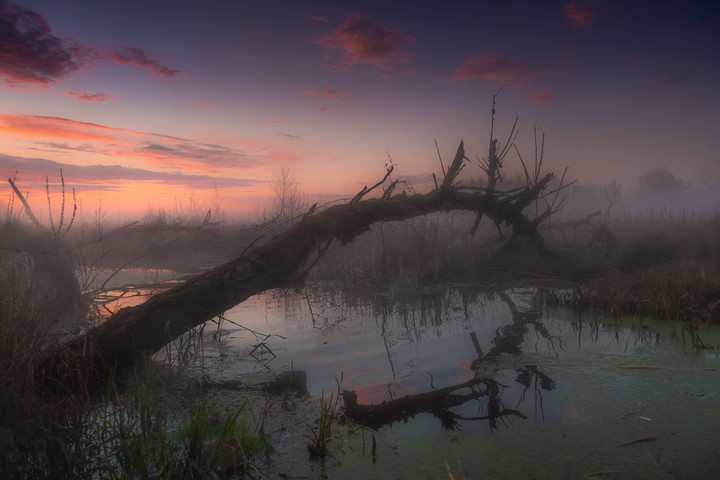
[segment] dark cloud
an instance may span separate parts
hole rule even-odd
[[[220,188],[245,187],[264,182],[253,180],[178,173],[166,173],[134,168],[130,168],[119,165],[100,165],[82,166],[58,162],[41,158],[26,158],[0,154],[0,170],[11,177],[17,171],[23,181],[43,186],[45,177],[59,171],[62,168],[66,182],[75,186],[81,191],[83,186],[97,189],[98,183],[102,186],[112,186],[113,182],[128,181],[162,183],[199,189],[206,188]]]
[[[409,63],[414,59],[410,56],[401,52],[402,47],[414,41],[413,37],[400,31],[389,30],[357,14],[353,14],[344,20],[335,31],[316,40],[311,42],[337,54],[339,61],[333,65],[332,70],[339,72],[345,72],[351,67],[358,64],[369,64],[378,68],[389,69],[396,63]],[[335,54],[330,56],[335,60]]]
[[[147,68],[153,73],[164,78],[171,78],[180,72],[163,65],[151,58],[144,50],[134,47],[117,47],[114,51],[107,53],[107,57],[116,63],[130,65],[139,68]]]
[[[293,139],[298,139],[302,138],[300,136],[284,133],[277,133],[276,135],[285,137]]]
[[[0,1],[0,75],[9,83],[30,83],[45,84],[50,83],[80,68],[81,64],[75,59],[73,49],[59,38],[53,35],[49,26],[43,17],[12,2]]]
[[[0,76],[8,85],[31,84],[51,84],[76,71],[91,62],[110,62],[147,69],[154,74],[166,78],[171,78],[179,72],[164,65],[153,59],[141,48],[121,46],[107,53],[69,38],[61,38],[53,33],[49,24],[42,16],[13,2],[0,0]],[[80,99],[94,101],[90,97]]]

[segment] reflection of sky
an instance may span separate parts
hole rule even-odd
[[[493,2],[445,2],[442,9],[408,9],[402,3],[374,2],[227,2],[204,5],[189,1],[61,2],[1,0],[0,9],[0,169],[7,177],[17,171],[23,191],[41,191],[46,174],[57,185],[60,168],[88,205],[101,196],[110,212],[140,212],[149,205],[171,205],[193,193],[206,199],[216,188],[224,193],[228,211],[251,213],[268,194],[266,183],[281,165],[293,169],[304,191],[330,199],[339,194],[349,196],[382,175],[388,153],[398,165],[397,173],[428,181],[439,168],[433,140],[437,139],[444,155],[451,155],[460,139],[465,139],[470,159],[486,152],[491,97],[499,88],[497,133],[506,133],[515,115],[520,115],[518,147],[528,159],[532,154],[532,128],[536,124],[546,136],[546,166],[558,170],[569,164],[571,177],[594,183],[617,179],[627,184],[650,167],[663,166],[694,183],[719,182],[717,166],[720,144],[713,130],[720,123],[718,10],[709,2],[611,2],[584,0]],[[518,167],[514,156],[507,165]],[[44,200],[42,192],[30,197]]]
[[[456,385],[478,376],[501,383],[503,408],[516,409],[529,418],[509,417],[505,419],[511,429],[541,426],[568,428],[606,428],[607,418],[627,423],[612,428],[628,435],[624,428],[645,425],[643,417],[661,421],[657,410],[668,408],[663,398],[672,398],[673,408],[687,408],[689,413],[720,398],[720,389],[707,379],[716,377],[720,357],[712,353],[693,351],[690,344],[672,338],[672,325],[643,319],[608,320],[588,314],[581,317],[565,309],[546,309],[540,321],[553,337],[553,346],[529,323],[520,355],[504,354],[473,364],[478,357],[469,334],[474,331],[484,355],[491,350],[497,330],[513,323],[509,307],[497,296],[467,289],[430,292],[420,296],[335,290],[307,289],[302,293],[271,291],[255,296],[227,312],[222,343],[213,340],[214,324],[205,329],[204,353],[206,373],[215,379],[237,379],[239,374],[266,369],[247,354],[261,341],[271,350],[257,350],[256,354],[269,368],[306,370],[310,393],[317,396],[336,392],[335,378],[343,377],[343,388],[356,391],[360,403],[375,403]],[[114,279],[113,287],[169,278],[172,272],[137,269],[122,272],[122,278]],[[486,397],[451,409],[455,413],[469,417],[487,415]],[[543,390],[540,378],[532,375],[527,389],[518,380],[518,375],[532,365],[554,382],[555,389]],[[441,428],[438,420],[423,413],[416,424],[400,427],[416,434]],[[531,289],[518,289],[508,293],[520,312],[532,311]],[[489,432],[487,422],[460,421],[463,432]],[[720,328],[699,331],[706,344],[720,343]],[[453,393],[469,393],[466,388]]]
[[[490,350],[497,329],[513,321],[507,306],[495,297],[465,297],[470,315],[465,319],[462,306],[463,296],[454,291],[440,292],[433,303],[438,309],[417,310],[419,301],[395,296],[386,298],[399,301],[391,308],[370,305],[383,297],[370,297],[351,307],[342,303],[343,295],[310,289],[307,293],[315,320],[315,329],[306,298],[290,293],[286,296],[269,293],[252,298],[227,313],[226,317],[263,334],[274,334],[267,342],[277,356],[269,365],[273,368],[293,368],[307,370],[310,390],[317,394],[335,391],[335,377],[344,376],[344,388],[356,390],[361,403],[388,399],[458,384],[473,378],[472,362],[477,356],[469,333],[474,330],[484,353]],[[586,325],[579,335],[568,319],[551,317],[541,320],[552,336],[554,348],[530,325],[523,341],[521,355],[503,354],[495,358],[486,358],[476,370],[480,377],[496,378],[508,386],[508,399],[517,399],[522,386],[514,381],[519,371],[527,365],[536,365],[552,378],[553,367],[564,362],[579,362],[586,367],[589,362],[598,367],[616,363],[616,358],[642,355],[655,342],[653,335],[639,336],[627,330],[604,327],[595,330]],[[232,335],[235,348],[248,351],[255,345],[256,336],[239,332]],[[521,311],[529,308],[526,291],[517,291],[513,296]],[[386,312],[384,329],[380,311]],[[515,402],[506,402],[507,407],[514,408]],[[441,323],[435,323],[439,310]],[[542,391],[547,397],[554,394]]]

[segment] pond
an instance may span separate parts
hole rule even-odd
[[[357,419],[366,426],[351,428],[337,425],[325,463],[307,462],[306,440],[280,439],[275,445],[273,468],[297,478],[676,478],[715,478],[720,464],[720,351],[714,348],[720,343],[720,329],[703,327],[691,333],[672,323],[639,318],[611,319],[538,305],[534,288],[490,291],[464,285],[411,291],[331,288],[307,288],[299,292],[270,290],[227,311],[218,324],[208,323],[203,332],[202,354],[190,368],[198,368],[215,380],[232,380],[263,369],[306,371],[311,396],[336,394],[341,379],[346,401],[356,400],[359,414],[368,413],[368,404],[391,407]]]

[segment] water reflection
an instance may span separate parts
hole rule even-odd
[[[308,391],[315,396],[336,391],[335,378],[343,375],[346,404],[367,414],[357,422],[375,428],[394,422],[393,426],[376,432],[381,469],[357,454],[359,446],[333,448],[332,478],[382,478],[447,478],[442,459],[460,459],[467,478],[519,478],[537,473],[540,463],[545,478],[585,478],[589,472],[618,471],[621,478],[714,478],[720,461],[714,443],[707,440],[716,437],[720,395],[717,385],[720,357],[715,349],[695,353],[691,341],[673,337],[673,324],[634,318],[615,320],[534,303],[534,290],[483,291],[471,286],[412,292],[309,288],[300,293],[277,291],[263,293],[229,310],[217,328],[206,328],[199,368],[214,380],[234,380],[243,374],[263,369],[306,371]],[[697,331],[705,344],[720,345],[720,328]],[[648,436],[658,438],[653,444],[606,449]],[[349,437],[365,439],[365,429],[348,429]],[[298,448],[304,452],[304,437]]]
[[[355,409],[347,413],[368,426],[378,427],[383,423],[405,421],[420,413],[433,414],[444,428],[457,428],[485,422],[491,430],[528,416],[535,422],[561,422],[565,415],[562,399],[567,392],[555,393],[560,387],[551,367],[592,354],[626,354],[659,341],[659,335],[644,327],[621,328],[614,324],[583,320],[567,310],[548,310],[535,304],[533,289],[490,291],[464,287],[416,292],[398,292],[311,288],[302,293],[275,291],[258,296],[225,313],[229,321],[224,326],[221,364],[208,362],[213,377],[232,378],[261,366],[278,370],[294,368],[307,371],[309,391],[315,395],[336,390],[334,378],[344,375],[345,401]],[[262,362],[247,362],[248,355],[263,354]],[[206,356],[214,350],[206,345]],[[363,410],[371,413],[360,419]]]
[[[446,429],[484,424],[492,430],[520,419],[557,423],[566,419],[567,375],[558,377],[558,366],[580,369],[593,368],[613,360],[609,356],[642,354],[643,349],[663,344],[664,337],[637,318],[628,326],[596,318],[583,318],[567,310],[546,308],[534,303],[534,289],[486,291],[469,286],[420,291],[380,291],[332,288],[307,288],[303,292],[273,291],[258,295],[226,312],[215,328],[206,328],[200,366],[216,379],[234,379],[241,374],[268,367],[275,370],[300,369],[308,373],[308,388],[313,395],[336,390],[334,378],[344,375],[347,405],[372,408],[373,418],[364,422],[371,427],[386,422],[406,421],[419,413],[433,414]],[[389,413],[380,413],[383,404]]]
[[[360,405],[356,391],[345,390],[342,394],[347,416],[361,425],[376,428],[415,417],[419,413],[430,413],[439,420],[444,428],[454,430],[460,427],[459,421],[487,421],[491,430],[497,429],[499,421],[504,423],[504,417],[515,416],[525,420],[527,416],[520,411],[504,406],[502,397],[506,386],[494,378],[481,375],[488,370],[487,363],[497,364],[498,357],[505,354],[515,356],[520,355],[531,325],[554,351],[556,341],[561,348],[563,342],[549,333],[542,321],[542,314],[537,310],[521,311],[505,290],[492,293],[508,307],[512,321],[495,329],[491,348],[483,352],[476,331],[470,330],[469,337],[477,356],[469,363],[474,378],[458,384],[413,395],[409,395],[377,404]],[[541,390],[555,390],[555,382],[538,365],[526,365],[516,368],[517,375],[515,382],[524,387],[519,396],[518,406],[525,401],[526,392],[532,387],[535,394],[536,415],[544,416]],[[430,317],[435,325],[441,323],[443,310],[437,302],[429,302],[424,305],[432,314],[428,317],[421,315],[421,319]],[[452,409],[474,401],[478,404],[474,407],[479,414],[471,416],[456,413]],[[383,315],[381,335],[383,337],[394,379],[396,375],[385,332],[387,315]],[[402,326],[408,331],[409,326],[407,308],[401,311]],[[467,302],[463,302],[464,308],[455,307],[450,310],[461,310],[468,315]],[[423,338],[414,333],[413,338],[419,341]],[[412,322],[415,331],[418,326]]]

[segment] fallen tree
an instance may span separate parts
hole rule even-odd
[[[503,245],[509,245],[520,235],[528,237],[541,253],[549,254],[537,226],[555,211],[554,204],[546,201],[544,211],[532,219],[524,213],[526,208],[558,192],[563,185],[550,190],[549,186],[555,175],[551,173],[532,179],[528,175],[526,187],[503,191],[475,186],[462,186],[456,180],[466,161],[464,146],[461,141],[453,160],[434,190],[424,194],[393,193],[399,180],[389,181],[394,166],[389,166],[385,177],[371,188],[365,188],[347,203],[318,210],[315,205],[294,225],[260,245],[252,245],[237,258],[193,277],[183,283],[153,296],[143,304],[120,309],[103,323],[68,343],[45,362],[39,373],[64,383],[70,374],[75,378],[79,370],[97,378],[102,378],[111,371],[132,367],[141,356],[153,353],[184,333],[219,315],[254,295],[270,289],[302,286],[308,273],[334,240],[347,244],[377,223],[403,220],[432,213],[462,210],[489,217],[496,225],[505,224],[510,232]],[[371,191],[387,184],[379,198],[365,198]]]

